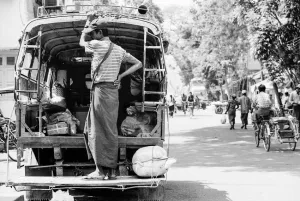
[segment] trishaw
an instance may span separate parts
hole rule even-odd
[[[114,200],[113,196],[117,195],[121,197],[131,195],[126,200],[164,200],[164,189],[162,185],[166,180],[165,176],[146,178],[137,177],[133,172],[131,162],[133,154],[140,148],[147,146],[158,146],[162,147],[165,139],[165,125],[166,115],[164,98],[166,94],[167,84],[167,75],[164,57],[168,42],[163,40],[163,34],[159,25],[151,20],[146,13],[146,7],[139,8],[118,6],[98,5],[54,6],[41,5],[38,9],[38,16],[26,25],[21,40],[20,49],[15,68],[15,90],[16,130],[18,158],[17,164],[18,168],[24,166],[25,176],[7,181],[8,186],[16,187],[21,186],[26,192],[25,200],[51,200],[53,191],[60,190],[68,190],[69,194],[75,197],[79,197],[83,200],[93,199]],[[93,171],[95,167],[94,163],[87,158],[83,130],[90,103],[90,92],[89,88],[91,81],[90,69],[91,65],[91,55],[86,54],[84,48],[79,46],[79,39],[86,22],[88,11],[97,12],[97,17],[106,22],[109,36],[111,41],[120,46],[133,55],[143,63],[143,68],[122,80],[121,87],[119,91],[119,117],[117,127],[121,130],[121,124],[127,117],[126,109],[130,106],[135,108],[140,114],[149,116],[148,129],[136,136],[126,136],[119,133],[118,141],[119,149],[117,176],[117,180],[102,181],[82,180],[83,176]],[[70,124],[61,122],[49,124],[51,115],[67,111],[72,118]],[[51,95],[56,94],[63,98],[57,103]],[[78,120],[74,128],[72,123],[73,116]],[[121,71],[127,68],[127,64],[122,64]],[[24,156],[25,162],[21,163]]]
[[[288,115],[289,116],[281,117],[260,116],[258,120],[260,123],[257,127],[257,123],[255,126],[257,128],[255,132],[255,137],[256,147],[259,147],[260,141],[261,140],[263,141],[264,147],[267,152],[270,150],[271,144],[271,138],[274,137],[282,144],[285,143],[289,145],[289,149],[293,151],[296,149],[297,142],[299,138],[299,130],[298,126],[299,124],[295,117]]]
[[[227,104],[229,103],[222,101],[224,102],[218,102],[214,103],[215,107],[215,113],[218,114],[222,114],[225,109],[226,111]]]

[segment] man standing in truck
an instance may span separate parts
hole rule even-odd
[[[89,15],[86,25],[83,31],[80,40],[80,46],[85,47],[86,52],[90,52],[93,56],[91,64],[91,76],[93,84],[91,90],[91,102],[85,125],[85,136],[88,153],[89,158],[93,157],[97,169],[86,177],[91,178],[107,178],[104,173],[103,168],[110,168],[112,173],[117,166],[118,152],[118,134],[117,123],[119,102],[118,91],[120,84],[122,78],[134,72],[142,67],[142,63],[137,59],[127,52],[121,47],[111,42],[108,36],[108,31],[106,22],[98,18],[94,15]],[[119,74],[121,63],[128,63],[132,65],[122,74]],[[87,35],[93,40],[90,41],[86,41]],[[111,173],[108,178],[113,177]]]

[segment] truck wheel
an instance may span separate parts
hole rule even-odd
[[[164,201],[165,199],[165,190],[164,186],[159,186],[156,188],[143,188],[139,189],[138,200],[139,201]]]

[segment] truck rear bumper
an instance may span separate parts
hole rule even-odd
[[[122,190],[126,189],[144,187],[151,187],[155,188],[162,184],[166,181],[166,177],[164,176],[156,178],[141,178],[134,176],[120,176],[115,180],[86,179],[83,177],[73,177],[69,176],[59,177],[34,176],[26,176],[24,177],[20,177],[8,182],[7,186],[20,186],[37,187],[40,189],[82,189],[103,188],[114,189],[118,189]]]

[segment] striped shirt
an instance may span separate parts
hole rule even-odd
[[[104,61],[96,74],[95,81],[94,83],[105,82],[113,82],[117,79],[120,69],[121,63],[129,62],[130,63],[135,63],[139,62],[137,59],[130,54],[126,52],[123,48],[115,44],[114,44],[113,48],[108,58]],[[101,40],[94,40],[87,42],[85,49],[86,52],[92,52],[93,56],[92,62],[91,65],[91,74],[93,78],[94,72],[103,59],[109,48],[111,42],[108,37],[105,37]]]

